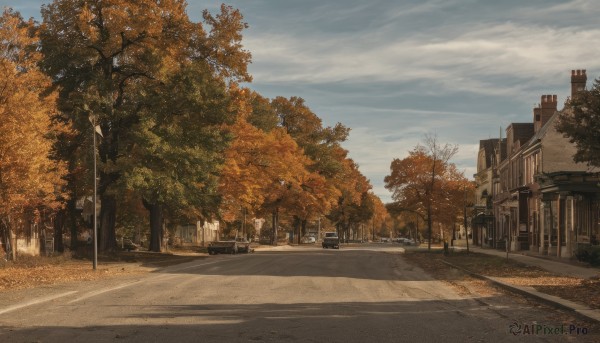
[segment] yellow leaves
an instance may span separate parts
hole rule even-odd
[[[26,53],[34,48],[35,37],[29,36],[32,23],[19,22],[19,17],[5,11],[0,21],[8,25],[0,25],[0,37],[10,37],[10,40],[0,40],[2,51],[13,51],[0,57],[0,131],[0,209],[0,213],[7,214],[25,206],[34,206],[40,203],[55,204],[56,188],[65,183],[61,178],[65,172],[65,166],[49,159],[52,143],[45,135],[56,129],[49,117],[55,112],[56,94],[44,95],[45,90],[50,86],[50,80],[35,67],[40,56]],[[16,36],[16,32],[24,37]]]

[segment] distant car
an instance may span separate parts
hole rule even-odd
[[[324,249],[330,247],[335,249],[339,249],[340,247],[340,240],[336,232],[326,232],[324,238],[322,242],[322,246]]]
[[[316,243],[316,241],[315,237],[309,236],[305,236],[301,238],[301,243],[306,244],[312,244]]]
[[[414,245],[415,243],[415,241],[411,239],[407,238],[404,238],[404,240],[403,244],[406,245]]]

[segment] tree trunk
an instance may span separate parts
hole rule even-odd
[[[278,219],[278,209],[276,209],[273,213],[273,220],[272,218],[273,226],[273,230],[272,235],[273,233],[272,241],[272,245],[275,245],[275,247],[278,243],[277,233]]]
[[[12,260],[15,261],[16,261],[17,255],[17,237],[15,231],[14,231],[11,223],[10,222],[10,218],[9,221],[8,230],[11,243]]]
[[[297,234],[297,244],[300,244],[301,242],[300,235],[301,237],[300,226],[300,219],[296,216],[293,217],[294,233]]]
[[[154,204],[144,201],[144,205],[149,212],[150,216],[150,240],[149,251],[157,252],[161,252],[162,247],[163,227],[163,205],[159,203],[160,204]]]
[[[99,241],[98,249],[101,251],[111,251],[115,250],[116,246],[115,224],[116,220],[116,198],[112,195],[102,195],[101,198],[100,225],[100,230],[98,230],[99,238],[98,243]]]
[[[427,214],[428,218],[427,217],[428,225],[428,251],[432,250],[431,249],[432,233],[432,221],[431,216],[432,212],[431,208],[431,204],[429,202],[427,210]]]
[[[57,212],[55,217],[54,224],[54,250],[60,252],[60,253],[64,252],[63,235],[65,218],[66,214],[66,209],[62,209]]]
[[[307,220],[305,219],[301,221],[301,232],[302,236],[303,236],[307,234],[306,230]]]
[[[77,226],[78,220],[78,215],[76,207],[76,199],[74,195],[67,203],[67,210],[69,215],[70,221],[70,235],[71,239],[70,244],[70,248],[73,252],[77,250],[78,240],[78,224]]]

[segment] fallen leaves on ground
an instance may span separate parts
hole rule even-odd
[[[23,257],[14,262],[6,262],[0,263],[0,292],[5,291],[23,289],[74,281],[87,281],[147,272],[157,267],[162,267],[191,261],[203,257],[190,251],[182,251],[182,255],[138,251],[134,252],[120,252],[107,256],[102,256],[97,265],[97,269],[93,271],[92,261],[88,259],[79,259],[71,258],[68,254],[51,257]]]
[[[117,276],[132,272],[130,268],[119,265],[115,265],[108,267],[99,267],[94,272],[91,262],[87,261],[73,261],[59,264],[51,264],[39,266],[12,266],[0,268],[0,291],[14,290],[73,281],[85,281]]]
[[[452,268],[441,261],[446,261],[480,275],[498,278],[507,283],[519,286],[527,286],[532,287],[541,292],[586,305],[594,309],[600,309],[600,278],[587,279],[568,277],[552,273],[537,267],[527,265],[511,260],[488,255],[475,253],[455,252],[445,257],[440,251],[430,252],[421,252],[413,251],[406,254],[406,258],[417,263],[423,268],[433,273],[436,278],[451,278],[445,281],[456,283],[456,277],[452,278]],[[467,277],[463,274],[463,278]]]

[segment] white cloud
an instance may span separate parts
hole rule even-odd
[[[490,95],[518,96],[533,83],[539,84],[539,77],[555,78],[577,65],[584,65],[589,69],[600,69],[600,45],[590,43],[600,41],[600,29],[583,30],[576,28],[561,28],[545,26],[533,26],[507,22],[493,25],[468,23],[462,28],[464,33],[453,36],[440,32],[436,35],[421,36],[417,39],[395,40],[390,35],[373,43],[370,32],[342,37],[307,37],[295,36],[284,33],[250,37],[245,44],[253,51],[258,68],[251,68],[257,81],[264,82],[293,82],[310,84],[328,82],[365,82],[389,81],[400,82],[427,81],[444,91],[451,92],[462,91]],[[495,83],[487,78],[499,76],[523,82],[508,84]],[[274,74],[272,67],[276,65]]]

